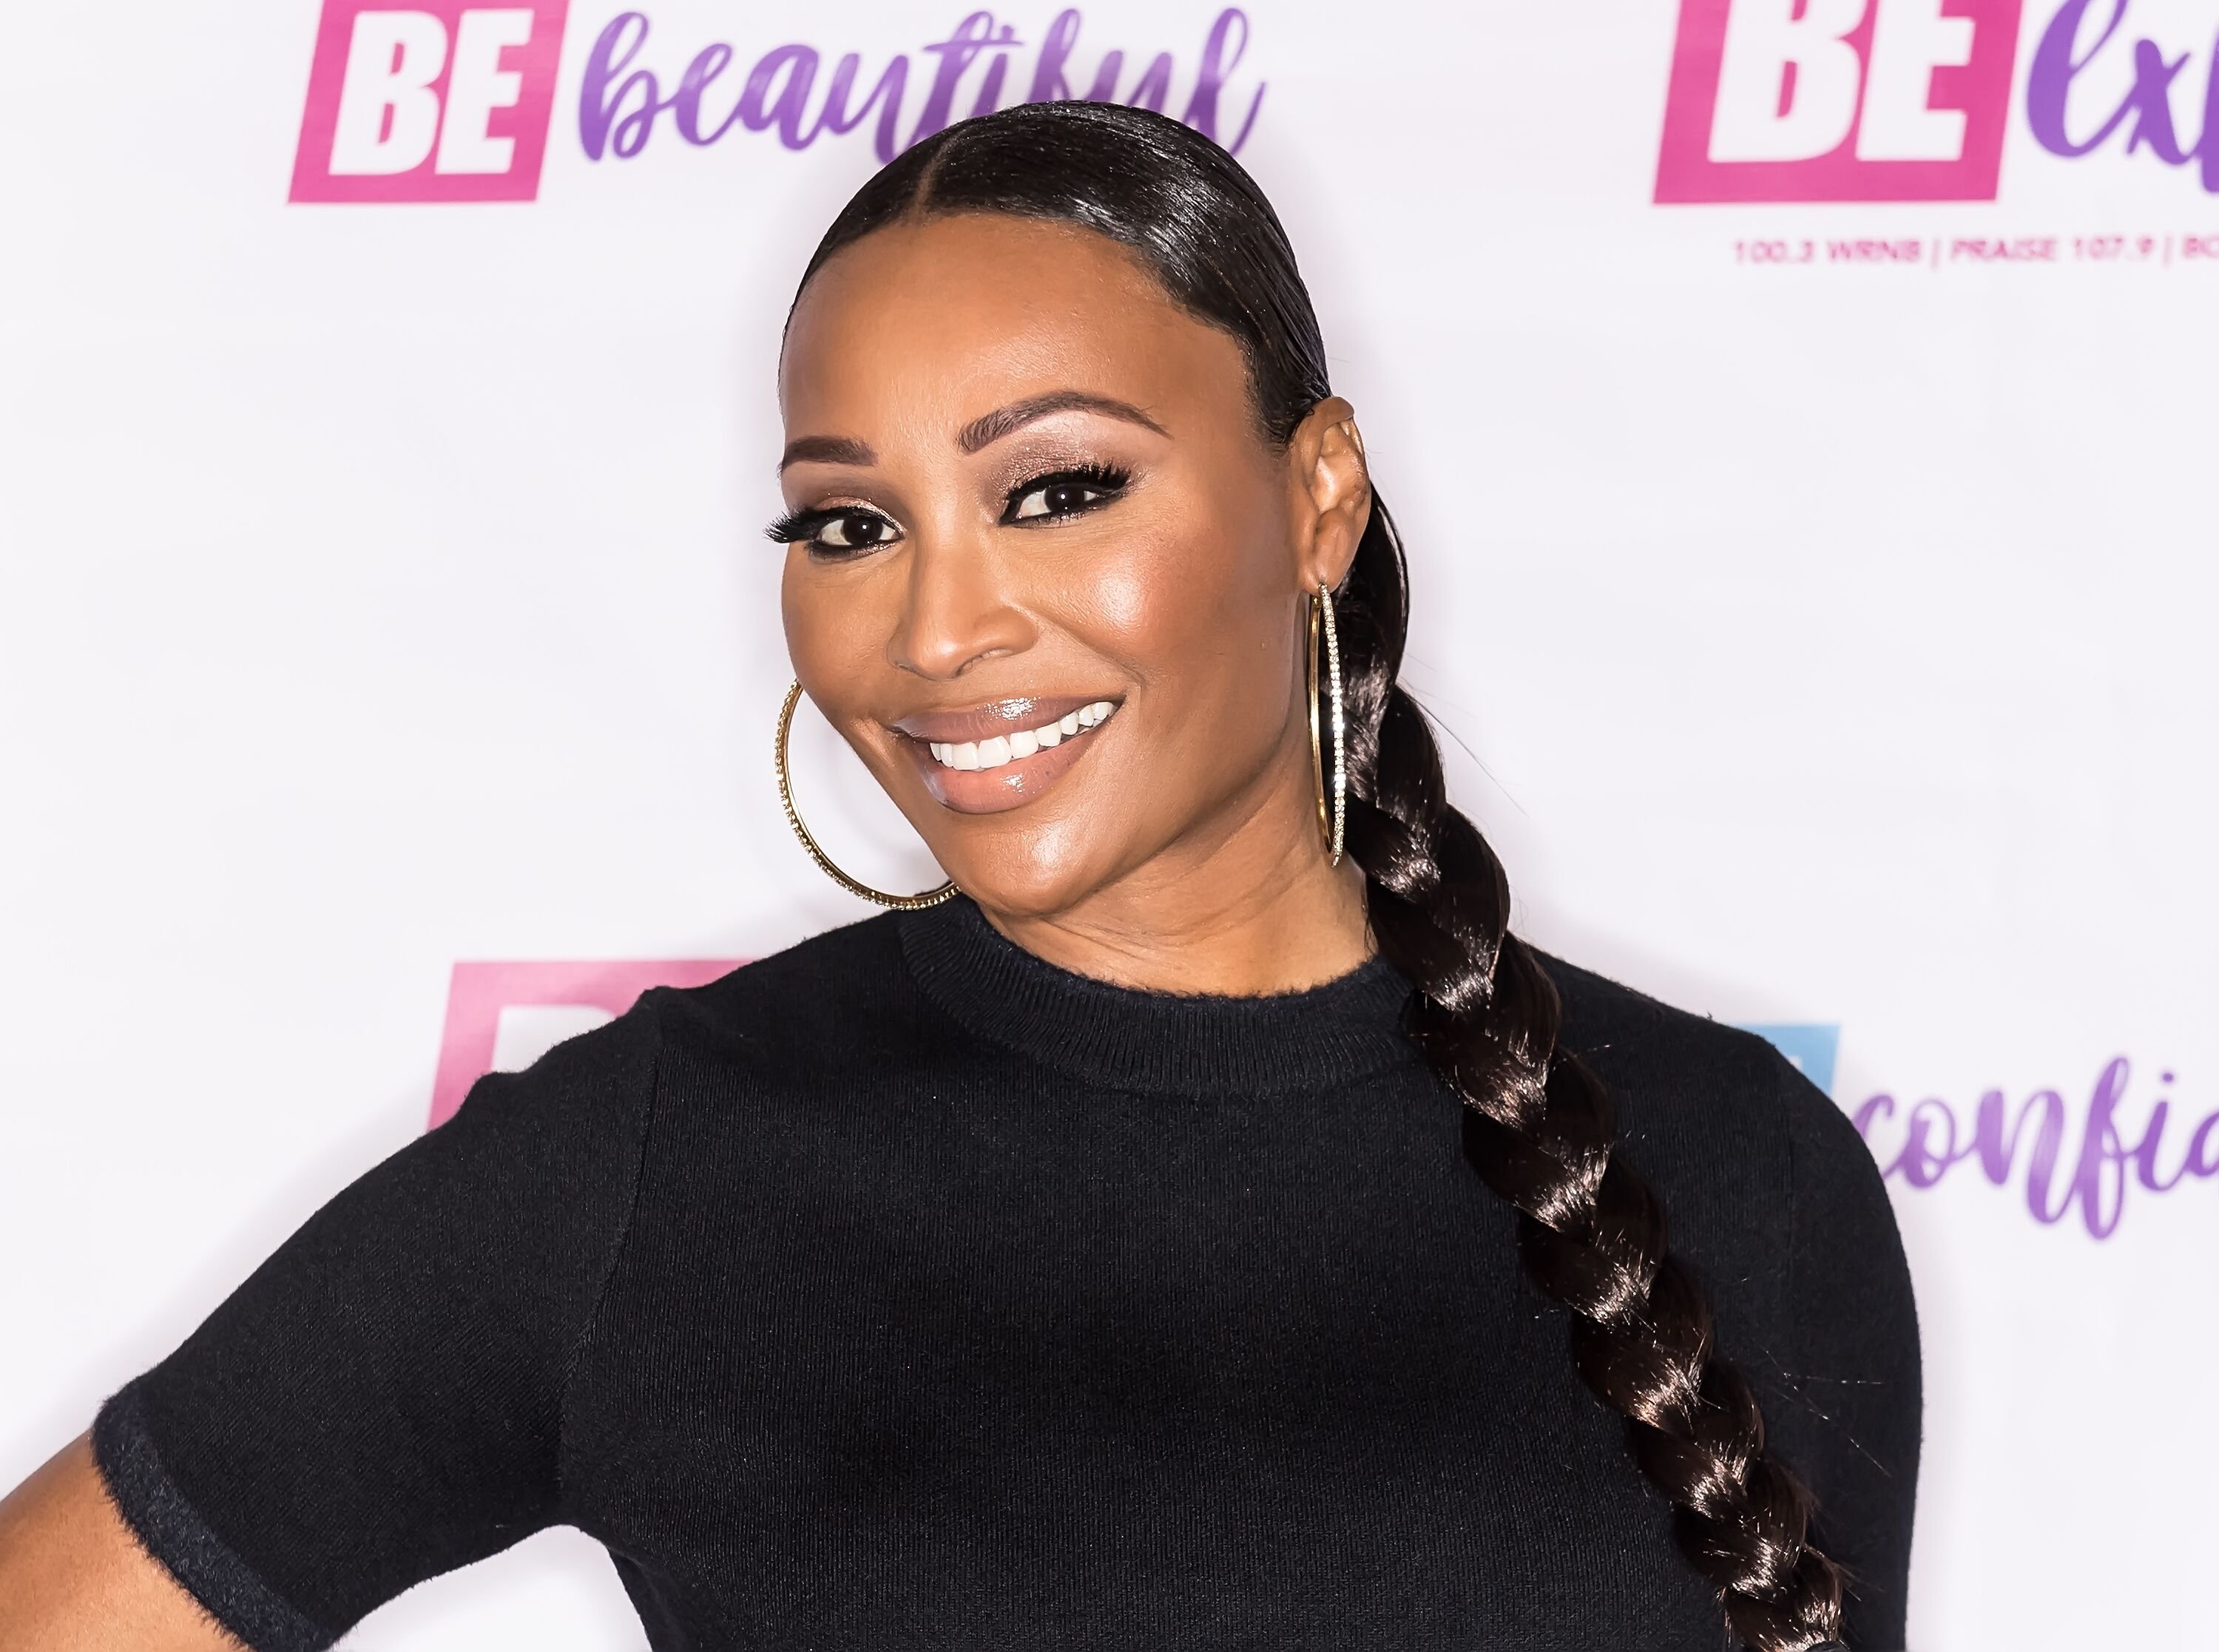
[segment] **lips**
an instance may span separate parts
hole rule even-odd
[[[1072,767],[1097,740],[1096,731],[1113,717],[1122,702],[1110,698],[1019,697],[960,711],[918,714],[892,724],[936,800],[960,813],[988,813],[1015,808],[1035,798]]]
[[[979,741],[1037,728],[1101,702],[1102,696],[1016,696],[970,708],[918,714],[903,718],[889,725],[897,732],[925,743],[957,743]]]

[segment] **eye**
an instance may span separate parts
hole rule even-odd
[[[899,530],[891,519],[874,511],[851,506],[793,512],[772,523],[765,532],[773,541],[805,543],[811,554],[833,558],[849,556],[890,544],[900,538]]]
[[[857,511],[836,513],[823,520],[811,537],[811,545],[830,550],[857,550],[874,548],[891,542],[894,537],[893,525],[885,518],[875,513]]]
[[[1037,524],[1080,514],[1115,500],[1129,483],[1127,472],[1108,466],[1084,466],[1035,478],[1010,490],[1003,519],[1004,524]]]

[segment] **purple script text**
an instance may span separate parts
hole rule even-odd
[[[2001,1090],[1986,1090],[1967,1119],[1941,1098],[1921,1099],[1900,1116],[1895,1097],[1884,1093],[1870,1096],[1855,1111],[1854,1122],[1888,1176],[1922,1189],[1935,1185],[1959,1164],[1971,1160],[1995,1186],[2022,1176],[2029,1212],[2042,1224],[2057,1224],[2077,1205],[2087,1232],[2100,1241],[2116,1232],[2132,1183],[2156,1195],[2169,1192],[2187,1179],[2219,1177],[2219,1111],[2204,1115],[2192,1128],[2183,1148],[2168,1147],[2166,1139],[2173,1109],[2169,1098],[2160,1096],[2149,1108],[2138,1140],[2127,1142],[2117,1116],[2132,1071],[2124,1056],[2112,1059],[2097,1077],[2085,1112],[2079,1118],[2077,1152],[2067,1161],[2073,1110],[2057,1090],[2037,1090],[2012,1110]],[[1891,1158],[1877,1138],[1883,1130],[1900,1140]],[[2174,1075],[2164,1072],[2160,1082],[2171,1086]]]
[[[977,64],[981,69],[964,115],[986,114],[1010,102],[1113,101],[1166,113],[1178,67],[1171,52],[1156,53],[1121,91],[1126,54],[1109,50],[1083,87],[1071,77],[1083,20],[1079,10],[1060,11],[1032,48],[1029,77],[1011,81],[1010,66],[1029,44],[986,9],[970,12],[944,40],[924,46],[931,79],[905,140],[899,128],[911,73],[911,57],[898,53],[860,94],[863,65],[859,53],[839,57],[820,96],[816,90],[824,55],[806,44],[782,44],[761,55],[737,84],[717,84],[737,61],[732,47],[714,42],[694,53],[667,91],[656,70],[635,66],[650,33],[650,19],[640,11],[622,11],[600,31],[586,64],[578,111],[581,142],[591,160],[640,154],[665,113],[681,139],[696,146],[717,142],[736,126],[755,132],[774,131],[786,149],[804,150],[825,134],[845,134],[875,115],[875,151],[881,162],[952,123],[966,74]],[[1247,47],[1250,28],[1245,12],[1230,7],[1218,12],[1203,43],[1192,86],[1178,119],[1221,143],[1221,99]],[[1227,147],[1237,153],[1252,128],[1266,88],[1259,83]]]
[[[2091,42],[2080,47],[2087,15],[2098,0],[2067,0],[2044,30],[2033,57],[2026,93],[2028,121],[2037,141],[2052,154],[2072,158],[2090,153],[2126,127],[2125,153],[2146,148],[2160,160],[2175,167],[2197,160],[2203,189],[2219,194],[2219,45],[2205,68],[2200,132],[2194,144],[2184,146],[2174,123],[2173,85],[2191,59],[2189,52],[2171,56],[2148,37],[2134,42],[2130,84],[2123,99],[2098,124],[2085,127],[2085,136],[2074,136],[2067,113],[2073,81],[2105,53],[2126,19],[2130,0],[2110,0],[2108,15]]]

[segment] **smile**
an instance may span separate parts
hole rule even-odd
[[[1036,755],[1106,721],[1116,709],[1115,702],[1098,699],[1035,729],[1022,730],[979,741],[926,742],[932,757],[942,766],[962,773],[990,771]]]
[[[1092,734],[1122,708],[1122,699],[1042,694],[1016,696],[957,709],[914,713],[886,725],[897,736],[928,791],[939,804],[960,814],[983,815],[1022,807],[1041,797],[1097,747]]]

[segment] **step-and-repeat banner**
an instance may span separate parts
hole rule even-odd
[[[1920,1294],[1928,1382],[1912,1640],[1935,1652],[2201,1643],[2219,1513],[2210,1401],[2219,1214],[2214,601],[2218,596],[2219,0],[1384,0],[1355,9],[1305,0],[732,4],[730,0],[262,0],[252,4],[28,8],[11,17],[1,115],[0,411],[0,1481],[26,1473],[348,1177],[451,1109],[470,1079],[618,1011],[649,983],[694,980],[860,915],[785,835],[768,755],[785,668],[775,602],[773,367],[790,288],[828,216],[875,165],[953,119],[1026,98],[1110,97],[1173,113],[1233,146],[1282,206],[1414,560],[1414,683],[1450,735],[1458,793],[1502,847],[1535,939],[1675,1003],[1768,1032],[1855,1119],[1895,1197]],[[604,1559],[559,1532],[388,1606],[353,1638],[360,1648],[625,1649],[641,1642]],[[825,727],[798,736],[799,779],[836,853],[886,885],[931,870]]]

